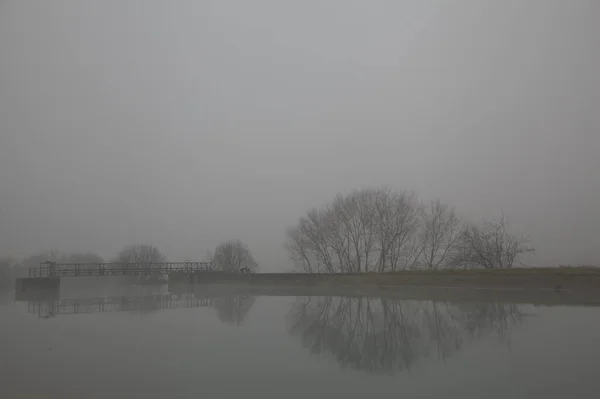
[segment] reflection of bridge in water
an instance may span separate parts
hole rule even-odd
[[[177,294],[168,293],[162,294],[131,296],[115,296],[88,298],[66,298],[32,301],[28,301],[28,312],[34,313],[43,318],[48,318],[60,315],[117,312],[130,312],[149,313],[164,309],[198,308],[201,307],[213,307],[213,297],[198,297],[192,293]]]
[[[211,262],[161,262],[127,263],[120,262],[108,263],[59,263],[47,261],[35,267],[29,269],[29,278],[36,278],[65,277],[97,276],[138,276],[157,275],[166,276],[173,272],[187,274],[193,274],[213,271],[213,266]]]

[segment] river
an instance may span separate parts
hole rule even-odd
[[[562,398],[597,398],[600,354],[600,308],[569,306],[544,307],[524,304],[414,300],[409,301],[361,297],[247,297],[225,296],[206,299],[184,293],[173,294],[164,286],[151,288],[131,287],[117,289],[79,290],[76,286],[60,293],[60,300],[33,303],[5,301],[0,305],[0,338],[2,342],[0,388],[2,398],[270,398]]]

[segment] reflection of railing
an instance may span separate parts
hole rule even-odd
[[[37,267],[29,268],[29,277],[66,277],[89,276],[130,276],[153,275],[166,275],[172,272],[180,272],[190,274],[214,270],[211,262],[157,262],[135,263],[66,263],[44,262]]]
[[[190,293],[180,295],[166,294],[134,296],[123,296],[88,298],[70,298],[41,301],[30,301],[28,304],[28,312],[37,314],[40,317],[46,318],[69,314],[114,312],[139,312],[146,313],[162,309],[208,307],[213,305],[213,298],[207,297],[197,297]]]

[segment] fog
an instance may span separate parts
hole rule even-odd
[[[527,261],[532,265],[600,264],[600,156],[600,42],[600,2],[593,0],[416,1],[346,0],[287,2],[272,0],[241,1],[75,0],[4,0],[0,5],[0,255],[22,257],[43,248],[95,252],[109,258],[126,244],[147,243],[158,245],[170,260],[199,259],[222,239],[239,238],[249,246],[263,270],[284,270],[289,259],[282,246],[285,229],[310,208],[328,202],[337,193],[368,186],[414,190],[425,199],[439,198],[455,207],[461,216],[475,220],[506,213],[512,230],[530,235],[538,253]]]

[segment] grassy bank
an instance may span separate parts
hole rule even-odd
[[[193,291],[197,297],[246,296],[262,297],[266,296],[281,297],[331,296],[358,297],[372,297],[384,300],[408,300],[454,302],[490,302],[528,304],[550,306],[600,306],[600,292],[591,290],[558,291],[550,289],[485,289],[473,288],[410,286],[381,287],[370,285],[355,286],[345,285],[310,285],[278,283],[274,284],[237,284],[229,282],[221,284],[201,284],[181,286],[174,289],[183,292]]]
[[[545,289],[562,290],[589,289],[600,290],[600,268],[592,267],[558,267],[554,268],[526,268],[500,269],[449,270],[437,271],[409,271],[378,273],[260,273],[249,275],[231,275],[226,277],[226,281],[253,284],[267,284],[302,285],[353,286],[357,287],[366,286],[384,288],[415,286],[469,288],[524,289]]]
[[[298,273],[260,273],[249,275],[229,275],[205,285],[201,284],[185,288],[196,291],[199,296],[241,295],[256,296],[369,296],[400,300],[429,300],[459,302],[502,302],[557,306],[572,305],[600,306],[600,268],[588,267],[562,267],[560,268],[519,268],[502,270],[407,271],[391,273],[322,274]]]

